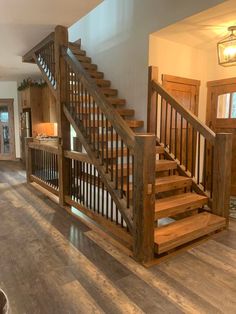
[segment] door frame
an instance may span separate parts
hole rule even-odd
[[[226,129],[230,129],[233,125],[235,129],[235,124],[236,120],[234,117],[234,119],[228,118],[227,124],[224,123],[226,119],[222,118],[222,121],[218,121],[218,127],[216,122],[217,118],[217,100],[216,98],[222,93],[231,93],[236,90],[235,88],[236,84],[236,77],[233,77],[229,78],[217,80],[207,82],[207,97],[206,118],[206,125],[212,129],[215,133],[219,128]],[[231,195],[235,195],[236,191],[234,187],[235,185],[231,184]],[[216,88],[219,88],[219,91],[217,92]],[[215,112],[214,116],[213,112]],[[228,133],[230,132],[225,131]]]
[[[206,125],[212,128],[213,124],[212,117],[213,95],[214,95],[213,91],[216,87],[220,87],[219,88],[224,86],[236,84],[236,77],[232,77],[232,78],[217,80],[207,82],[207,98],[206,117]],[[216,120],[216,117],[215,118]]]
[[[12,149],[10,153],[3,157],[2,158],[0,153],[0,161],[3,160],[15,160],[16,158],[15,138],[15,134],[14,117],[14,99],[10,98],[5,99],[1,98],[0,99],[0,105],[7,104],[9,112],[9,129],[11,133],[11,143],[10,145]]]

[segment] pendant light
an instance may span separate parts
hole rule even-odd
[[[235,30],[236,32],[236,26],[232,26],[228,28],[228,30],[230,33],[227,37],[223,38],[220,42],[217,43],[218,56],[218,60],[219,64],[226,67],[227,66],[231,66],[236,65],[236,36],[234,33]]]

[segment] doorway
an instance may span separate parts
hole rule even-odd
[[[16,158],[15,151],[15,147],[14,128],[14,110],[13,106],[14,100],[12,99],[0,99],[0,160],[13,160]]]
[[[233,137],[232,160],[232,169],[231,176],[232,174],[231,185],[231,196],[236,196],[236,78],[231,78],[227,79],[220,80],[214,81],[207,82],[208,92],[207,114],[206,121],[207,125],[216,133],[232,133]]]

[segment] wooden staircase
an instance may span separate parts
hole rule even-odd
[[[142,263],[150,263],[154,257],[160,258],[214,233],[227,226],[229,214],[230,164],[226,160],[232,150],[232,138],[227,134],[215,134],[195,116],[186,109],[163,88],[149,72],[148,99],[148,133],[143,133],[144,122],[135,118],[135,110],[127,106],[126,100],[119,97],[118,90],[113,88],[111,83],[86,54],[79,44],[68,42],[68,33],[65,27],[57,26],[53,32],[24,56],[23,61],[37,64],[57,100],[58,112],[58,126],[60,141],[58,149],[50,150],[46,147],[36,145],[32,143],[28,145],[28,153],[29,157],[27,177],[48,188],[48,182],[34,172],[37,162],[42,162],[40,168],[49,165],[41,156],[48,155],[53,161],[49,163],[54,171],[58,172],[58,184],[49,189],[59,196],[60,204],[67,209],[72,206],[106,229],[133,250],[134,259]],[[83,152],[71,151],[70,134],[71,124],[75,130]],[[189,146],[189,138],[192,142]]]
[[[159,255],[170,252],[177,248],[192,242],[214,232],[226,227],[226,219],[212,214],[203,207],[208,204],[208,197],[194,192],[192,188],[192,179],[188,177],[180,175],[177,169],[177,162],[165,158],[167,153],[163,147],[157,141],[156,152],[156,171],[155,192],[156,196],[155,207],[155,223],[156,227],[154,233],[155,249],[155,253]],[[118,98],[118,90],[111,88],[111,82],[104,79],[104,73],[98,71],[98,66],[92,63],[92,59],[86,56],[86,52],[78,45],[70,42],[69,47],[76,56],[78,60],[100,89],[109,102],[122,117],[130,128],[137,134],[139,128],[143,127],[144,122],[132,117],[136,115],[134,110],[126,107],[126,100]],[[122,174],[120,166],[118,174],[124,178],[132,173],[127,164],[124,164]],[[163,220],[166,218],[172,218],[172,222],[166,224],[159,227],[159,219]],[[108,153],[104,152],[110,160],[112,151],[108,149]],[[108,147],[112,146],[110,133],[108,139],[109,140]],[[96,121],[96,125],[102,126],[103,121]],[[129,197],[133,196],[131,188],[129,192]],[[123,149],[123,154],[127,156],[127,151]],[[127,191],[127,187],[124,183],[124,191]],[[99,134],[99,140],[102,141],[102,136]]]

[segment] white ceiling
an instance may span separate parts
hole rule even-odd
[[[214,47],[219,40],[223,37],[228,35],[227,27],[231,26],[236,25],[236,0],[230,0],[223,3],[212,8],[195,15],[154,33],[154,35],[172,41],[191,46],[196,48],[203,49],[210,49]]]
[[[38,1],[26,0],[0,0],[0,80],[20,80],[25,77],[34,76],[39,74],[39,71],[35,65],[22,63],[22,56],[45,37],[54,29],[56,25],[70,26],[81,18],[102,1],[103,0],[42,0]]]

